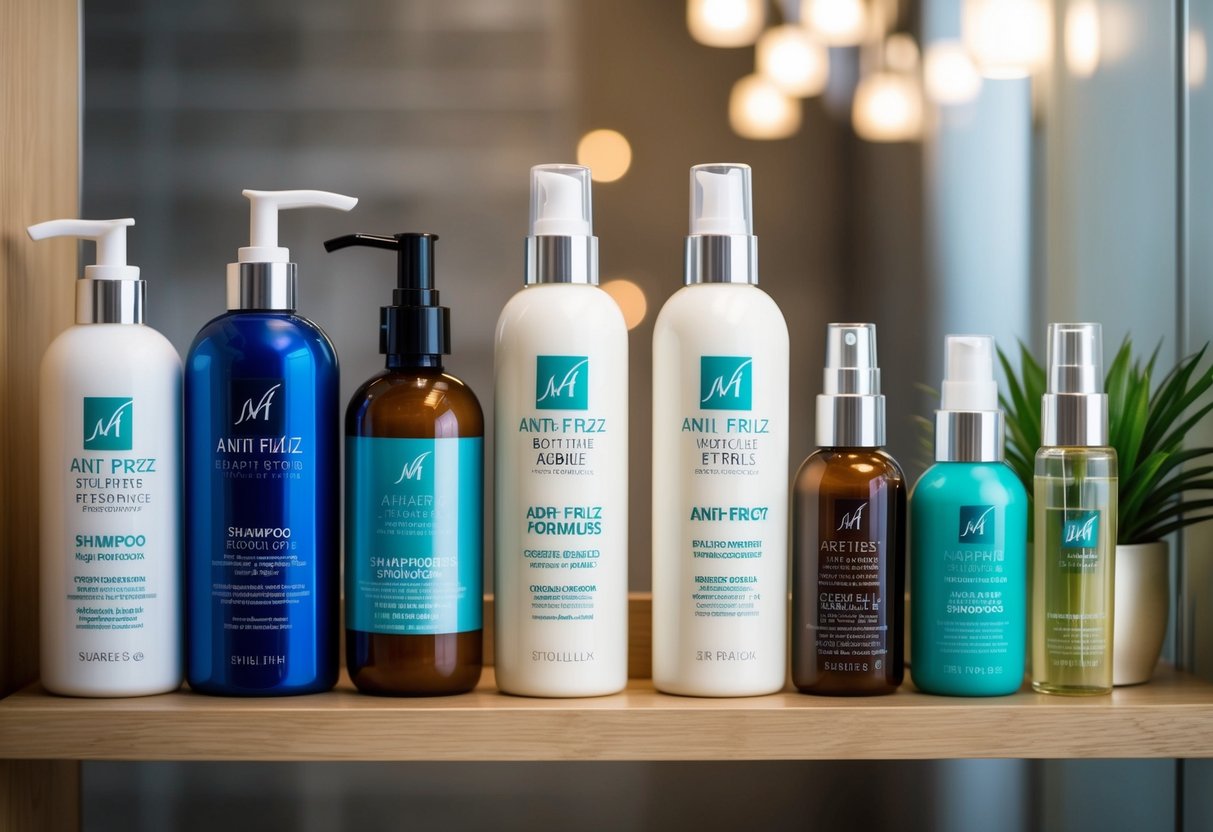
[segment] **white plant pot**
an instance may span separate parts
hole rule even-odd
[[[1170,574],[1169,544],[1164,541],[1150,543],[1115,546],[1115,583],[1113,681],[1116,686],[1140,684],[1149,681],[1159,660],[1169,618]]]

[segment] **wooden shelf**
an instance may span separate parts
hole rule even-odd
[[[1110,697],[1071,699],[1024,693],[992,699],[947,699],[904,690],[892,696],[867,699],[817,698],[790,692],[748,699],[694,699],[658,694],[647,680],[635,680],[625,693],[596,699],[542,700],[504,696],[494,689],[491,668],[479,690],[463,696],[425,699],[389,699],[358,695],[346,681],[334,692],[304,697],[270,699],[215,698],[186,692],[137,699],[91,700],[54,697],[33,686],[0,702],[0,758],[108,760],[486,760],[666,760],[895,759],[988,757],[1071,758],[1213,757],[1213,685],[1162,667],[1152,684],[1115,691]]]

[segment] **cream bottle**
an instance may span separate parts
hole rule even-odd
[[[126,229],[134,220],[54,220],[29,227],[33,240],[67,236],[97,241],[97,260],[77,283],[76,323],[52,341],[42,361],[40,380],[40,564],[41,682],[48,691],[63,695],[96,697],[148,695],[176,690],[183,677],[180,559],[181,360],[167,338],[144,324],[146,288],[137,268],[126,264]]]
[[[749,166],[715,163],[691,168],[691,234],[686,244],[685,285],[666,302],[656,322],[653,346],[653,680],[657,688],[668,693],[701,696],[766,695],[782,689],[786,678],[789,340],[784,318],[771,298],[757,287],[757,242],[752,233]]]
[[[545,697],[597,696],[618,692],[627,683],[628,361],[627,327],[615,301],[597,286],[597,240],[592,234],[589,168],[571,165],[540,165],[531,171],[531,232],[526,245],[526,286],[507,303],[498,320],[495,342],[495,657],[497,686],[506,693]]]

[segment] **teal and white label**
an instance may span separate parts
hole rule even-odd
[[[1100,515],[1099,511],[1092,511],[1073,516],[1068,516],[1063,520],[1061,548],[1071,549],[1078,548],[1082,549],[1095,548],[1099,545]]]
[[[83,397],[83,450],[128,451],[133,448],[133,399],[129,397]]]
[[[752,380],[753,358],[745,356],[700,356],[700,407],[704,410],[735,410],[748,411],[752,409]]]
[[[962,505],[959,509],[959,520],[958,543],[963,545],[968,544],[993,544],[997,536],[995,506],[987,504],[980,505]]]
[[[535,406],[537,410],[586,410],[589,406],[588,398],[590,365],[588,356],[576,355],[537,355],[536,360],[536,389]]]
[[[401,439],[354,437],[347,439],[346,584],[347,626],[354,630],[384,634],[421,635],[472,631],[482,629],[483,454],[481,438],[445,439]]]

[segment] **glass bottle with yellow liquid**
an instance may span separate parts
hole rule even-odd
[[[1117,455],[1108,444],[1107,398],[1102,385],[1102,337],[1099,323],[1051,324],[1048,332],[1047,391],[1042,400],[1042,444],[1035,461],[1035,548],[1032,583],[1033,625],[1032,678],[1035,691],[1052,694],[1083,695],[1109,693],[1113,688],[1114,557],[1117,534]]]

